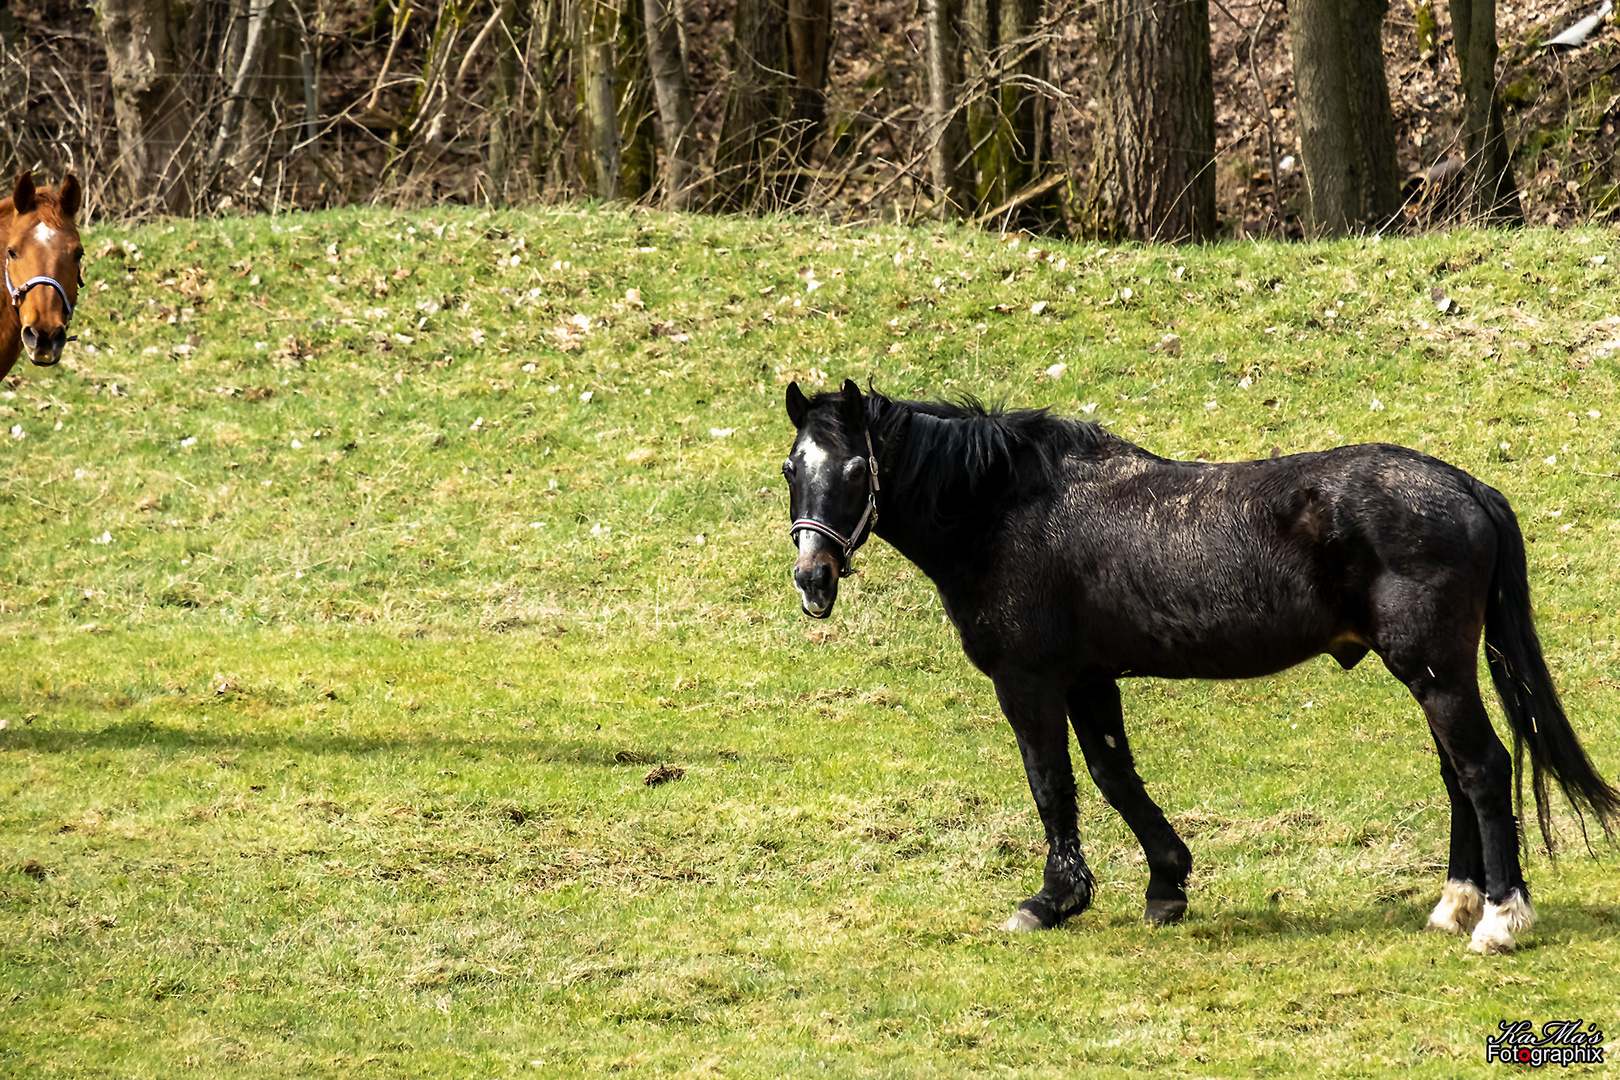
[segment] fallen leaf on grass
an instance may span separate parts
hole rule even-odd
[[[643,777],[644,786],[656,786],[683,778],[686,772],[683,768],[666,764],[658,764]]]

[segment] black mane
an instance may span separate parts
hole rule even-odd
[[[979,493],[988,483],[1023,488],[1057,486],[1064,460],[1075,456],[1101,458],[1141,450],[1096,424],[1053,415],[1049,408],[1023,409],[990,408],[969,395],[953,401],[894,400],[874,391],[866,397],[869,424],[875,435],[887,443],[890,434],[901,434],[904,449],[891,449],[881,464],[898,485],[942,495],[951,487]]]

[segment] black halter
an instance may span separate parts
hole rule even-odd
[[[807,531],[818,533],[838,545],[842,556],[839,577],[846,577],[853,573],[852,554],[868,539],[878,520],[876,502],[880,488],[878,466],[869,431],[864,434],[868,449],[868,497],[864,510],[848,538],[825,523],[809,517],[796,519],[790,526],[790,537],[797,546],[800,532]]]

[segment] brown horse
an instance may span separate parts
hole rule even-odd
[[[69,337],[66,331],[77,302],[83,249],[75,219],[82,202],[81,188],[74,174],[67,175],[57,191],[36,188],[30,172],[22,172],[11,197],[0,201],[0,232],[6,243],[3,278],[8,298],[0,301],[0,378],[5,378],[25,348],[32,363],[44,367],[58,363]]]

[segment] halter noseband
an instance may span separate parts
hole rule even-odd
[[[790,537],[796,545],[800,532],[807,531],[818,533],[837,544],[842,554],[839,577],[847,577],[853,573],[852,560],[853,553],[866,540],[877,523],[876,499],[880,489],[878,467],[869,429],[864,434],[868,449],[868,495],[866,505],[850,536],[846,537],[826,523],[807,517],[795,520],[790,527]]]

